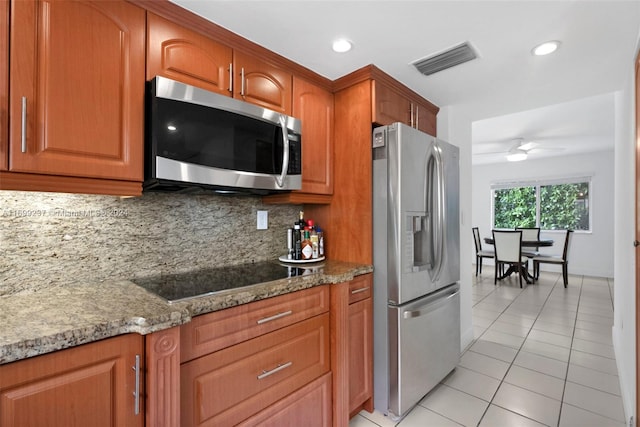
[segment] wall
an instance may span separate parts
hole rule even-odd
[[[282,205],[262,205],[260,196],[223,196],[207,194],[195,195],[160,193],[147,193],[138,198],[49,193],[0,191],[0,295],[18,292],[33,292],[44,284],[64,285],[73,282],[99,282],[109,279],[129,279],[142,276],[275,259],[286,253],[286,230],[297,218],[300,206]],[[268,230],[256,230],[256,210],[268,210],[269,226]]]
[[[627,420],[633,415],[637,425],[636,389],[636,362],[637,314],[636,299],[637,283],[635,275],[636,262],[635,257],[636,251],[632,245],[637,215],[634,202],[638,184],[635,179],[636,122],[635,117],[635,56],[629,61],[627,77],[624,90],[616,93],[615,180],[615,205],[614,284],[614,324],[612,330],[613,342],[620,382],[623,403]],[[640,34],[639,36],[635,52],[640,51]]]
[[[472,205],[471,190],[472,186],[471,165],[471,121],[463,110],[451,106],[442,108],[437,117],[438,137],[458,146],[460,151],[460,248],[461,322],[461,349],[463,350],[473,342],[472,308],[472,263],[475,257],[472,250],[473,244],[468,236],[472,226],[469,220],[472,218]]]
[[[591,198],[592,208],[592,229],[591,233],[577,232],[573,233],[569,254],[569,273],[603,277],[613,277],[614,273],[613,239],[614,231],[613,214],[614,196],[614,152],[601,152],[570,156],[564,156],[535,160],[531,159],[523,162],[472,166],[473,180],[473,211],[472,224],[480,229],[481,237],[489,237],[492,229],[491,214],[491,184],[497,181],[512,181],[533,179],[560,178],[566,176],[592,176]],[[555,240],[554,246],[550,248],[541,248],[541,252],[562,254],[563,235],[557,232],[542,232],[541,237]],[[560,271],[560,267],[544,264],[541,269]],[[466,229],[468,241],[472,241],[471,226]],[[485,259],[483,263],[490,264],[492,260]]]

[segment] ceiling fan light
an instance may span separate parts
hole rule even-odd
[[[532,49],[532,54],[535,56],[541,56],[550,54],[556,51],[560,45],[560,41],[548,41],[537,46]]]
[[[507,161],[513,162],[522,161],[527,159],[527,153],[525,152],[515,152],[513,153],[508,153],[506,157]]]

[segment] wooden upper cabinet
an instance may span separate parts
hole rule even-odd
[[[232,49],[200,34],[158,16],[148,11],[147,18],[147,81],[157,76],[162,76],[231,97],[230,74],[230,69],[233,59]]]
[[[9,101],[8,96],[8,70],[9,58],[8,54],[9,20],[9,0],[0,0],[0,92],[0,170],[6,170],[8,166],[8,105]]]
[[[431,107],[426,105],[419,102],[414,102],[413,107],[414,127],[421,131],[433,136],[436,136],[437,124],[437,116],[433,112]]]
[[[333,122],[334,106],[332,93],[318,86],[301,79],[293,77],[293,116],[300,119],[302,123],[302,192],[318,194],[333,194]]]
[[[20,427],[115,426],[143,427],[144,423],[144,391],[141,387],[144,365],[139,365],[138,371],[134,370],[137,355],[143,360],[143,336],[130,334],[104,340],[0,366],[0,427]],[[139,408],[135,411],[136,373],[139,380],[138,384]]]
[[[372,83],[372,108],[373,122],[380,125],[388,125],[395,122],[401,122],[436,137],[436,119],[437,109],[433,106],[419,99],[410,98],[386,85],[374,80]]]
[[[397,122],[401,122],[410,125],[411,119],[411,104],[409,100],[402,95],[390,88],[376,81],[372,81],[372,95],[373,103],[372,107],[373,117],[373,122],[382,125],[388,125]]]
[[[14,172],[28,172],[79,177],[104,178],[116,180],[143,181],[145,33],[145,10],[124,1],[12,1],[10,49],[10,130],[9,169]],[[22,132],[23,120],[26,133]]]
[[[234,73],[233,85],[234,91],[234,97],[288,115],[292,115],[292,74],[274,66],[262,60],[239,51],[234,51],[233,69]]]

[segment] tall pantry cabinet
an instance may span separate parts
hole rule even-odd
[[[142,181],[145,47],[145,10],[124,1],[67,2],[39,0],[39,1],[11,1],[9,94],[9,170],[18,174],[2,176],[4,183],[12,181],[26,185],[34,176],[29,174],[45,175],[39,182],[59,176],[118,180],[124,194],[140,194]],[[74,181],[57,180],[61,183]]]
[[[0,170],[6,170],[8,162],[8,94],[8,49],[9,27],[9,0],[0,0],[0,92]]]

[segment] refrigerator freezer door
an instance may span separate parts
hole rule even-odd
[[[390,323],[390,349],[389,414],[395,418],[401,418],[450,372],[454,369],[459,360],[460,348],[460,308],[459,285],[455,284],[431,295],[400,307],[389,306],[388,310]]]
[[[457,204],[459,187],[458,178],[458,149],[401,123],[374,130],[374,138],[379,129],[384,132],[385,146],[374,149],[374,247],[378,248],[377,241],[385,244],[387,253],[385,258],[388,294],[388,302],[398,305],[420,297],[459,280],[459,213]]]

